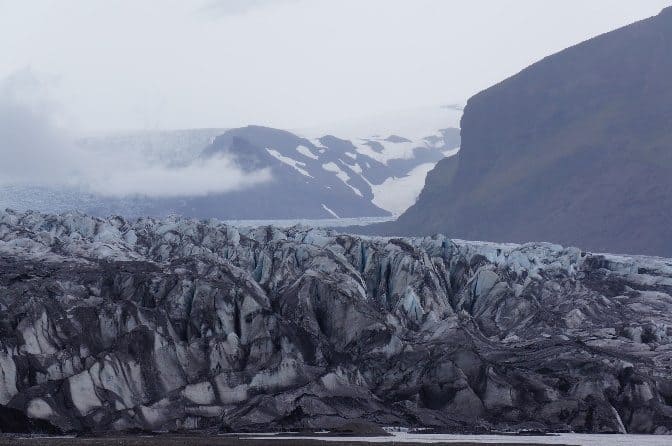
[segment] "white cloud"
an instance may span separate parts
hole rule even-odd
[[[244,172],[236,166],[231,160],[224,157],[205,160],[198,160],[186,166],[169,168],[164,166],[139,166],[126,170],[119,170],[106,174],[102,173],[94,178],[89,178],[89,186],[92,191],[101,195],[110,196],[123,196],[142,195],[156,197],[197,196],[239,190],[270,180],[270,171],[266,169],[251,173]]]
[[[15,184],[78,187],[84,190],[107,196],[132,196],[165,197],[196,196],[240,190],[270,179],[270,171],[245,172],[237,166],[233,160],[223,157],[195,160],[185,165],[175,166],[158,163],[147,154],[119,151],[115,153],[87,150],[76,144],[73,139],[58,120],[58,107],[48,99],[49,86],[31,72],[24,70],[0,81],[0,185]]]

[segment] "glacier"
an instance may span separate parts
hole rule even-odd
[[[452,432],[515,431],[519,430],[667,434],[672,431],[672,265],[671,259],[590,253],[577,248],[540,243],[518,245],[452,240],[444,236],[419,238],[361,237],[305,226],[235,227],[216,220],[99,218],[76,213],[52,214],[10,211],[0,212],[0,415],[12,413],[15,430],[64,432],[157,431],[186,429],[247,430],[333,428],[356,418],[383,426],[431,427]]]

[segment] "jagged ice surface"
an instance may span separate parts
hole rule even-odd
[[[407,239],[357,237],[309,227],[240,229],[217,222],[180,219],[98,219],[79,214],[54,215],[8,211],[0,214],[0,411],[14,410],[26,416],[25,429],[31,429],[30,420],[44,421],[62,431],[201,428],[256,429],[336,426],[350,419],[363,419],[383,425],[434,426],[459,431],[531,428],[554,431],[668,433],[672,428],[672,260],[593,254],[549,244],[509,245],[452,240],[442,237]]]

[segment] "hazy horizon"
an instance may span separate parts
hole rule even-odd
[[[541,2],[530,0],[487,2],[372,0],[366,2],[321,0],[255,0],[135,1],[35,0],[18,2],[0,1],[0,41],[11,42],[0,54],[0,87],[22,102],[47,113],[61,126],[78,134],[118,130],[229,127],[256,124],[287,128],[317,127],[344,120],[431,105],[464,104],[471,95],[515,73],[539,59],[594,36],[658,13],[671,0],[653,0],[615,3],[607,0]]]

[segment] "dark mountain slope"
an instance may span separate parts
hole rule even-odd
[[[591,250],[664,255],[672,254],[672,8],[667,8],[659,15],[593,39],[549,57],[474,97],[468,103],[462,121],[462,149],[458,159],[441,161],[429,176],[418,202],[395,222],[367,230],[390,234],[426,234],[443,232],[453,237],[510,242],[548,241],[581,246]]]

